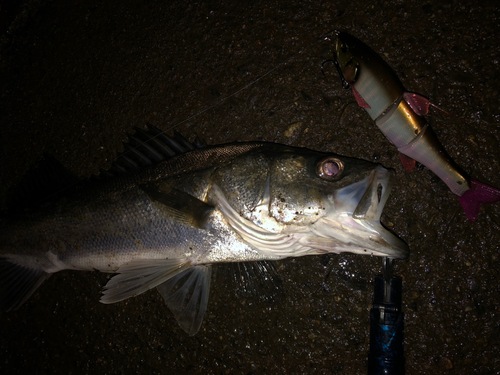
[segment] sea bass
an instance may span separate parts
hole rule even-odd
[[[212,263],[275,260],[306,255],[347,252],[403,259],[410,255],[407,245],[381,225],[380,217],[391,190],[392,172],[379,165],[361,160],[266,142],[249,142],[196,148],[178,136],[171,138],[150,127],[149,132],[139,130],[130,138],[135,144],[115,164],[110,177],[96,179],[68,188],[64,197],[2,222],[0,230],[0,307],[6,311],[18,308],[52,273],[67,269],[116,273],[105,286],[101,302],[108,304],[118,302],[156,287],[165,300],[183,330],[192,336],[199,330],[207,307]],[[139,168],[142,163],[150,166]]]
[[[418,94],[407,92],[397,75],[381,57],[360,40],[344,32],[338,32],[334,47],[335,61],[345,88],[351,87],[358,104],[364,108],[382,132],[397,148],[400,153],[402,163],[407,171],[411,171],[415,165],[415,160],[420,162],[432,171],[457,195],[466,215],[469,220],[474,221],[478,216],[481,204],[500,202],[500,190],[469,178],[446,152],[432,129],[428,124],[423,116],[427,114],[430,103],[427,99]]]

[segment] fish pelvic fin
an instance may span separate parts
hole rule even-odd
[[[156,287],[165,300],[167,305],[183,330],[192,336],[197,333],[202,323],[207,306],[210,287],[211,271],[211,265],[198,265],[194,266],[187,259],[143,259],[129,262],[118,269],[118,274],[109,280],[105,287],[100,302],[107,304],[115,303],[140,294],[152,288]]]
[[[36,290],[50,275],[50,274],[43,271],[18,265],[6,259],[0,259],[0,311],[9,311],[14,310],[20,307]]]
[[[474,180],[469,181],[471,185],[471,189],[467,191],[461,196],[458,197],[461,204],[468,219],[472,222],[474,222],[479,214],[481,204],[490,204],[500,202],[500,190],[498,189]]]
[[[191,336],[195,335],[199,330],[203,321],[203,318],[207,308],[210,288],[212,267],[209,265],[197,265],[171,278],[157,287],[158,292],[160,293],[182,329]]]
[[[423,116],[427,115],[429,111],[429,107],[431,104],[429,100],[425,97],[419,94],[410,92],[406,92],[403,94],[403,98],[416,114]]]
[[[137,259],[129,262],[120,267],[117,271],[118,274],[111,278],[105,286],[103,292],[100,302],[107,304],[115,303],[140,294],[161,284],[171,278],[191,267],[191,262],[181,259]]]

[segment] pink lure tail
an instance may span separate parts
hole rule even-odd
[[[500,202],[500,190],[485,184],[479,182],[475,180],[471,180],[471,189],[466,192],[461,196],[458,197],[467,217],[470,221],[474,222],[479,214],[481,204],[489,204],[493,203]]]

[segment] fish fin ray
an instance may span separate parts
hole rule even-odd
[[[248,262],[237,262],[225,264],[217,269],[217,275],[224,278],[224,282],[232,281],[236,284],[235,295],[247,299],[254,299],[262,301],[273,302],[278,298],[284,296],[284,291],[283,282],[280,276],[275,262],[267,261],[250,261]]]
[[[209,215],[213,212],[214,207],[204,202],[189,194],[175,188],[165,189],[156,188],[152,183],[147,185],[141,186],[142,190],[146,192],[150,198],[161,203],[169,209],[170,213],[174,216],[176,220],[184,224],[200,229],[207,229]]]
[[[490,204],[500,202],[500,190],[498,189],[482,183],[475,180],[471,180],[471,189],[467,191],[461,196],[458,197],[461,204],[468,219],[472,222],[474,222],[479,214],[481,204]]]
[[[42,271],[18,265],[6,259],[0,259],[0,311],[9,311],[14,310],[20,307],[36,290],[51,274]]]
[[[351,86],[352,90],[355,98],[359,106],[363,108],[371,109],[370,105],[366,102],[352,84]]]
[[[199,330],[203,321],[203,318],[207,308],[209,295],[212,269],[211,265],[199,265],[190,268],[178,274],[167,281],[157,286],[158,293],[160,293],[182,329],[191,336],[195,335]]]
[[[399,154],[401,162],[405,171],[409,173],[410,172],[415,168],[416,162],[415,160],[408,156],[402,153]]]
[[[110,279],[104,288],[100,302],[107,304],[115,303],[140,294],[161,284],[192,266],[190,262],[185,259],[141,259],[129,262],[119,268],[116,275]]]
[[[159,129],[148,123],[146,130],[136,127],[134,134],[129,134],[128,139],[124,144],[125,151],[119,154],[109,169],[103,170],[99,173],[99,177],[111,177],[128,173],[152,165],[158,164],[173,157],[195,149],[202,148],[203,144],[197,141],[192,143],[177,132],[171,137],[167,135]]]

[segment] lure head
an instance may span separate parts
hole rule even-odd
[[[358,104],[366,110],[370,116],[374,120],[395,101],[402,96],[405,91],[404,87],[395,73],[382,58],[362,41],[344,32],[338,32],[333,46],[335,58],[335,64],[339,72],[344,88],[351,87]]]
[[[348,88],[352,84],[355,82],[359,72],[360,65],[356,58],[351,51],[349,40],[353,38],[348,34],[342,32],[338,32],[337,37],[334,43],[334,53],[335,57],[334,61],[340,76],[344,88]]]

